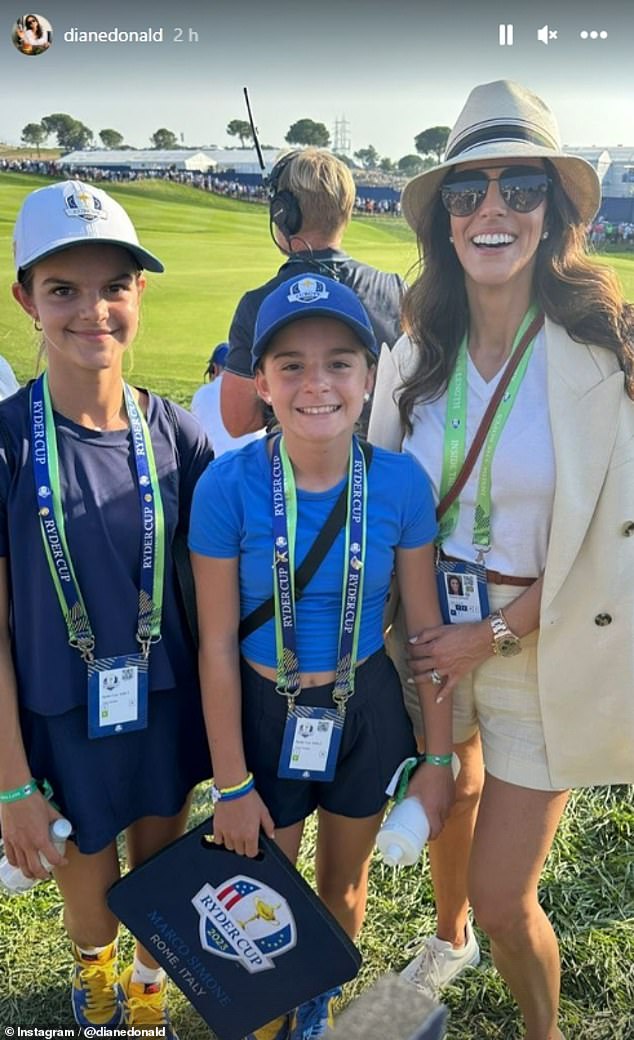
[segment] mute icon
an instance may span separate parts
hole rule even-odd
[[[537,30],[537,37],[538,41],[546,45],[548,45],[550,41],[558,39],[558,30],[551,29],[547,24]]]

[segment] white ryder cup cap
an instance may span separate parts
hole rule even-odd
[[[117,245],[127,249],[144,269],[159,273],[164,271],[164,266],[154,255],[141,247],[133,224],[123,207],[103,190],[77,180],[69,180],[38,189],[27,196],[16,220],[13,243],[15,262],[18,272],[57,252],[79,244],[94,243]]]

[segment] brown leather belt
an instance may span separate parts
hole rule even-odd
[[[487,582],[502,585],[502,584],[521,587],[527,587],[533,584],[537,579],[533,578],[509,575],[505,575],[498,571],[486,569],[485,571]],[[443,552],[441,558],[451,562],[467,562],[448,555]]]

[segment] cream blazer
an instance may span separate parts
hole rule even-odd
[[[549,410],[556,466],[556,485],[541,604],[538,649],[538,685],[551,782],[560,788],[634,782],[634,403],[624,392],[624,378],[615,356],[606,349],[574,342],[562,327],[545,320]],[[401,337],[391,352],[382,348],[369,430],[370,442],[399,451],[402,435],[394,394],[415,361],[415,351],[407,337]]]

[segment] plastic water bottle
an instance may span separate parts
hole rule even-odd
[[[19,895],[35,886],[42,879],[27,877],[20,868],[9,863],[4,853],[0,859],[0,888],[6,895]],[[66,842],[72,831],[72,825],[67,819],[59,818],[52,822],[49,827],[49,833],[51,842],[59,853],[63,855],[65,850]],[[45,869],[50,872],[53,868],[44,855],[40,852],[40,860]]]
[[[424,808],[416,796],[410,796],[395,804],[383,823],[376,840],[376,845],[382,856],[385,863],[390,867],[407,866],[414,864],[418,860],[430,834],[430,825]],[[452,759],[452,770],[455,780],[460,770],[460,762],[455,752]]]
[[[430,827],[424,808],[416,796],[410,796],[394,806],[384,822],[378,834],[376,843],[385,863],[392,867],[412,865],[417,861],[429,837]]]

